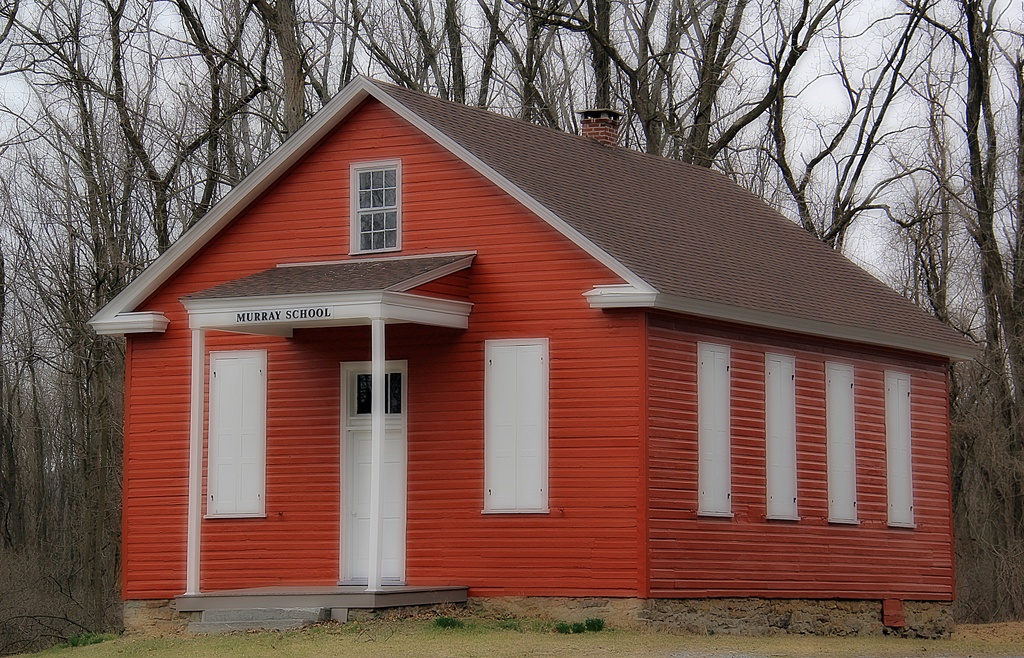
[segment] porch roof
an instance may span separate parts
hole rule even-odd
[[[295,328],[368,324],[373,318],[381,318],[388,322],[409,322],[465,329],[472,306],[469,302],[435,297],[410,292],[416,287],[470,267],[476,252],[455,253],[350,260],[325,263],[307,263],[285,264],[182,297],[181,301],[188,311],[190,327],[194,329],[214,329],[244,333],[290,336]]]
[[[417,286],[470,267],[476,252],[459,253],[350,260],[321,263],[299,263],[285,264],[185,296],[182,300],[218,299],[280,295],[350,292],[365,290],[383,290],[405,292]]]

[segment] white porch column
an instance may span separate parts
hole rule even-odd
[[[202,514],[202,476],[203,430],[205,375],[205,329],[193,329],[191,345],[191,368],[189,454],[188,507],[186,565],[186,595],[194,595],[199,593],[200,585],[200,538]]]
[[[379,591],[381,587],[381,579],[383,531],[383,511],[382,478],[384,455],[385,411],[385,320],[380,317],[373,317],[371,321],[371,454],[370,477],[369,546],[368,591]]]

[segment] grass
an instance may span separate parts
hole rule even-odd
[[[63,649],[91,645],[118,638],[115,635],[86,632],[71,637],[64,643],[58,646]]]
[[[566,634],[574,634],[583,633],[589,631],[598,632],[604,629],[604,620],[597,618],[589,618],[582,622],[558,622],[554,624],[554,630],[559,633]]]
[[[437,628],[444,629],[455,629],[464,628],[465,624],[461,619],[445,616],[439,616],[433,620],[432,624]]]
[[[798,636],[747,638],[716,635],[710,637],[605,629],[600,632],[555,633],[555,623],[511,618],[492,619],[460,616],[446,618],[463,623],[459,626],[433,620],[381,621],[325,624],[301,631],[250,633],[220,636],[143,639],[117,638],[86,646],[53,648],[37,656],[69,656],[73,658],[242,658],[296,658],[310,656],[357,658],[411,656],[457,658],[556,656],[573,657],[613,657],[700,658],[707,656],[828,658],[931,656],[941,658],[1024,655],[1024,623],[962,627],[951,641],[906,640],[895,638],[829,638]]]

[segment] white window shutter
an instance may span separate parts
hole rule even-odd
[[[511,510],[515,508],[516,494],[516,392],[517,388],[515,354],[514,347],[489,345],[486,351],[485,402],[485,453],[486,457],[485,508],[495,510]]]
[[[913,484],[911,450],[911,380],[908,374],[887,371],[885,375],[886,397],[886,440],[888,521],[890,525],[909,527],[914,526],[913,497]]]
[[[795,387],[795,362],[793,356],[766,354],[765,388],[766,402],[766,463],[767,513],[768,518],[798,519],[797,498],[796,408]]]
[[[731,498],[730,381],[730,349],[726,346],[698,343],[698,507],[698,514],[728,516],[731,512]]]
[[[546,397],[547,386],[546,363],[542,345],[526,345],[517,347],[517,411],[518,425],[517,429],[516,506],[520,509],[540,509],[545,507],[544,492],[545,484],[542,480],[547,422]]]
[[[835,363],[826,363],[826,415],[829,510],[830,522],[853,523],[857,522],[856,479],[855,415],[854,368],[850,365]]]
[[[485,345],[485,511],[545,511],[547,507],[548,383],[547,341],[538,339],[521,341],[507,340],[487,341]]]
[[[238,476],[236,467],[240,453],[241,431],[241,369],[237,360],[229,359],[216,359],[211,362],[211,425],[213,429],[210,434],[209,459],[214,470],[208,484],[209,507],[209,514],[230,514],[236,512],[237,500]]]
[[[266,352],[218,352],[211,355],[210,417],[209,450],[210,474],[208,484],[208,514],[212,516],[257,516],[265,513]]]
[[[260,357],[246,359],[241,368],[242,372],[243,390],[241,404],[242,410],[240,428],[241,441],[239,459],[238,512],[252,514],[263,513],[265,446],[265,393],[266,389],[265,368]]]

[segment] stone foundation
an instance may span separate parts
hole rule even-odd
[[[948,639],[954,627],[950,603],[905,601],[903,605],[905,625],[900,628],[888,628],[882,624],[882,601],[732,598],[720,599],[648,599],[600,597],[476,597],[469,599],[468,610],[479,614],[573,622],[582,622],[589,618],[602,618],[609,627],[701,634],[770,635],[785,633],[846,636],[889,635],[933,639]],[[154,637],[184,633],[193,613],[177,612],[173,600],[127,601],[124,606],[125,635]],[[412,606],[372,610],[348,609],[348,620],[395,619],[454,614],[462,607],[446,604],[435,606]]]
[[[348,608],[347,613],[347,621],[355,621],[385,620],[392,621],[422,617],[457,616],[466,608],[466,604],[443,603],[445,604],[404,606],[372,609]]]
[[[917,637],[927,639],[950,639],[955,626],[952,603],[905,601],[904,606],[906,618],[906,629],[886,629],[886,632],[906,637]]]
[[[644,623],[642,617],[648,601],[632,598],[611,598],[595,597],[581,598],[559,597],[470,597],[467,605],[471,611],[484,615],[539,619],[551,621],[582,622],[589,618],[602,618],[608,627],[624,629],[640,629],[648,626]]]
[[[469,605],[472,610],[486,614],[537,618],[555,621],[579,622],[591,617],[600,617],[611,627],[682,632],[698,634],[769,635],[782,633],[847,636],[888,634],[932,639],[949,638],[953,629],[951,603],[904,601],[905,627],[889,629],[882,624],[882,601],[845,601],[833,600],[730,598],[724,599],[648,599],[537,597],[495,597],[491,598],[471,598]]]
[[[158,600],[139,600],[125,601],[123,609],[124,635],[134,637],[158,637],[185,633],[189,622],[193,613],[177,612],[174,599],[162,599]]]

